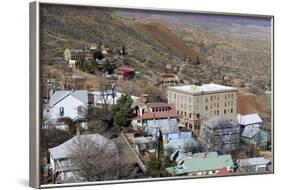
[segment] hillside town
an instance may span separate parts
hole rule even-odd
[[[41,179],[43,184],[54,184],[125,179],[136,179],[178,176],[213,176],[264,173],[272,171],[271,128],[264,124],[263,118],[256,112],[244,114],[238,112],[239,101],[238,93],[247,87],[233,86],[228,86],[222,83],[203,83],[199,80],[193,83],[188,83],[177,76],[171,67],[166,73],[157,74],[159,79],[153,84],[149,84],[167,97],[161,97],[155,96],[155,92],[146,91],[139,93],[130,92],[129,87],[135,83],[141,73],[135,67],[117,64],[117,60],[127,56],[126,45],[121,46],[119,50],[112,49],[107,45],[94,43],[87,45],[82,49],[65,49],[60,60],[54,61],[48,69],[42,69],[41,87],[42,105],[41,144],[42,151],[41,164]],[[61,71],[60,75],[49,68],[56,68]]]

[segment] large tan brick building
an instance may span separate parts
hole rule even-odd
[[[235,120],[237,116],[237,88],[231,87],[210,83],[212,84],[193,85],[177,86],[169,87],[167,92],[168,94],[168,103],[175,104],[178,112],[182,116],[182,120],[188,128],[197,131],[199,130],[201,120],[208,117],[221,116],[231,119]]]

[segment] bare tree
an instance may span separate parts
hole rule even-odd
[[[127,152],[124,144],[117,143],[115,147],[113,147],[109,140],[107,143],[100,144],[96,143],[90,138],[79,138],[73,145],[70,149],[70,156],[71,164],[69,167],[78,169],[76,171],[77,175],[87,181],[102,181],[106,180],[127,179],[132,179],[138,176],[139,169],[136,165],[131,159]]]
[[[71,162],[73,168],[77,168],[76,173],[81,177],[87,181],[96,181],[113,180],[118,179],[119,173],[119,158],[117,149],[112,147],[109,143],[104,143],[102,144],[94,142],[93,139],[85,137],[86,138],[79,138],[73,145],[70,149],[70,155],[69,155]]]
[[[110,84],[104,79],[100,79],[99,84],[99,89],[101,93],[100,95],[100,99],[102,106],[101,104],[102,108],[103,108],[107,110],[110,104],[111,98],[113,102],[114,105],[115,88],[115,84]]]

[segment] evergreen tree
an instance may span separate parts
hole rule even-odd
[[[161,130],[159,130],[159,134],[157,144],[157,160],[159,164],[159,176],[162,176],[162,174],[165,169],[165,161],[164,152],[163,137]]]
[[[133,116],[133,110],[131,107],[131,106],[133,102],[132,98],[129,95],[125,94],[127,95],[122,95],[120,99],[117,102],[117,103],[111,106],[111,109],[113,117],[113,123],[115,126],[122,127],[127,127],[130,125],[132,116]]]
[[[175,162],[170,160],[170,158],[169,157],[164,155],[164,154],[163,136],[161,130],[159,130],[159,134],[156,143],[156,150],[155,154],[151,154],[150,156],[150,160],[146,163],[148,175],[152,177],[166,177],[171,175],[165,170],[166,167],[170,167],[175,166]]]

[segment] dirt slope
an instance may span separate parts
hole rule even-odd
[[[144,36],[147,36],[152,41],[159,44],[161,46],[165,47],[169,49],[175,53],[181,55],[188,55],[195,59],[198,55],[193,49],[189,47],[172,31],[166,26],[162,24],[158,23],[135,22],[134,23],[133,21],[130,25],[136,32],[140,32],[144,34]]]
[[[239,92],[238,95],[238,101],[237,99],[238,105],[237,104],[238,113],[239,113],[243,115],[248,114],[254,113],[258,113],[262,118],[268,118],[269,116],[269,115],[265,110],[264,105],[263,107],[262,102],[260,102],[258,98],[255,94],[249,93]]]

